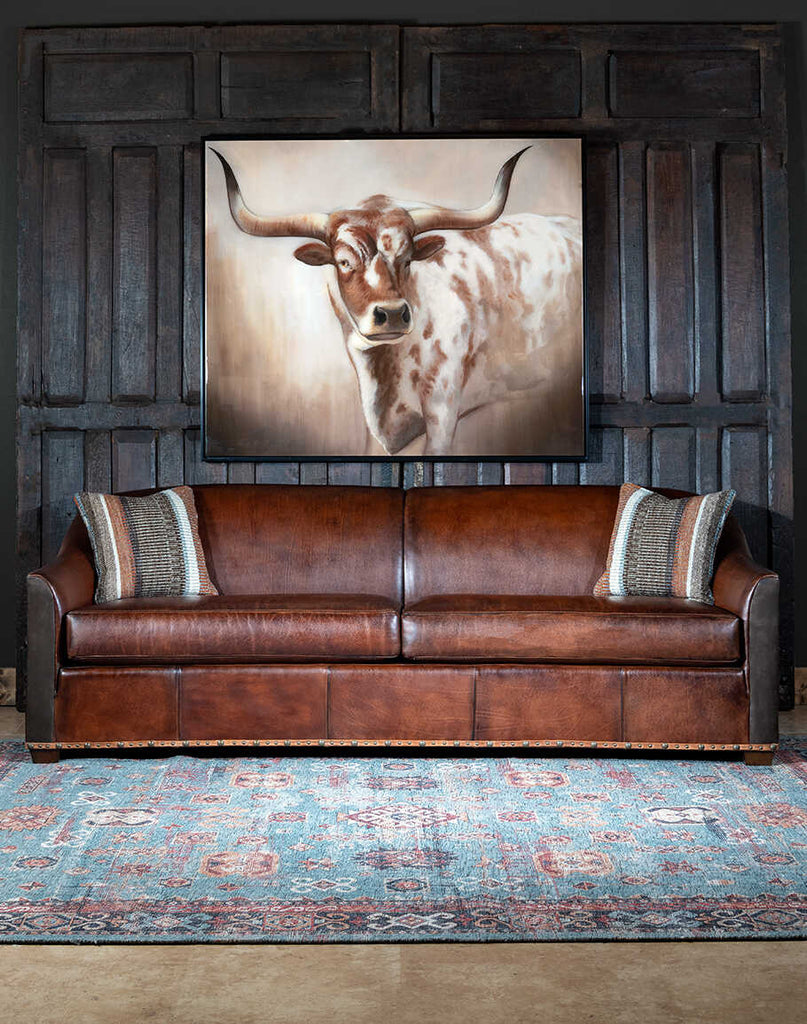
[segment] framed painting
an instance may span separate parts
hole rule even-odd
[[[563,460],[585,458],[587,421],[583,294],[583,159],[581,138],[495,138],[275,139],[207,139],[204,144],[204,222],[203,425],[205,458],[267,460],[398,458]]]

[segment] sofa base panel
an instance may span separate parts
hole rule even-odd
[[[598,735],[602,740],[621,740],[621,693],[622,671],[619,667],[608,666],[498,665],[480,665],[477,671],[474,738],[482,740],[517,740],[526,733],[554,741],[563,738],[576,740]]]
[[[180,740],[178,725],[178,670],[171,667],[158,668],[152,667],[77,667],[60,669],[55,704],[55,735],[59,741],[94,742],[110,742],[120,740]]]
[[[115,746],[120,742],[178,741],[176,745],[206,742],[218,745],[265,744],[477,745],[550,746],[624,744],[624,748],[739,749],[749,742],[749,700],[742,668],[701,669],[525,664],[436,665],[435,664],[342,665],[70,667],[60,670],[55,706],[55,733],[48,737],[29,736],[29,741]]]
[[[321,666],[240,666],[203,667],[183,666],[180,671],[180,738],[184,740],[214,740],[223,734],[249,739],[310,739],[327,734],[328,668]]]

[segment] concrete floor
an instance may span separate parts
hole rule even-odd
[[[726,942],[276,946],[3,946],[0,952],[4,983],[0,992],[0,1024],[33,1020],[40,1024],[142,1024],[362,1024],[381,1020],[393,1024],[532,1024],[763,1024],[807,1024],[807,942]],[[14,710],[0,707],[0,738],[23,735],[23,719]],[[782,733],[807,733],[807,706],[780,716]]]

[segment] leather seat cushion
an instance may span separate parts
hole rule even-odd
[[[400,624],[397,606],[385,598],[361,595],[219,595],[210,596],[120,600],[99,606],[94,605],[70,612],[66,617],[66,643],[68,659],[77,662],[101,662],[169,664],[205,661],[251,663],[278,660],[312,661],[393,658],[400,654]]]
[[[426,598],[406,607],[402,619],[402,652],[405,657],[423,660],[460,660],[561,661],[575,663],[732,663],[742,658],[741,622],[735,615],[717,607],[683,599],[638,597],[447,595]]]

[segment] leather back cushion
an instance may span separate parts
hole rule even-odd
[[[619,493],[619,487],[559,486],[447,487],[408,490],[405,508],[405,603],[443,594],[572,595],[590,594],[605,566]]]
[[[194,487],[200,534],[211,578],[222,594],[359,594],[380,596],[400,605],[402,585],[402,491],[388,487],[210,485]]]

